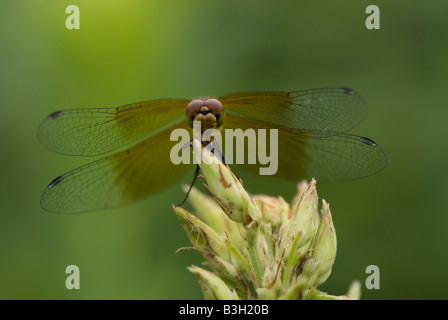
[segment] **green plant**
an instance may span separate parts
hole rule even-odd
[[[298,185],[298,192],[290,205],[281,197],[276,198],[262,195],[254,196],[249,195],[229,168],[216,159],[207,149],[201,148],[199,142],[193,141],[198,151],[193,153],[200,164],[207,188],[213,197],[206,196],[194,188],[190,195],[190,201],[197,214],[193,215],[181,207],[173,207],[195,249],[203,255],[212,271],[196,266],[189,267],[190,271],[198,277],[205,299],[358,299],[360,295],[360,284],[354,281],[346,296],[338,296],[330,295],[317,289],[330,275],[336,255],[337,241],[329,206],[323,199],[321,212],[319,214],[315,179],[309,183],[303,182]]]

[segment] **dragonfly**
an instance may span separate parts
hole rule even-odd
[[[51,181],[42,194],[41,205],[47,211],[64,214],[78,213],[122,206],[136,202],[167,188],[182,178],[192,166],[181,164],[175,165],[170,160],[170,150],[176,142],[169,139],[174,128],[191,130],[192,122],[198,120],[207,128],[225,129],[278,129],[278,169],[274,177],[294,181],[313,178],[320,182],[353,180],[371,175],[383,169],[387,163],[387,155],[372,139],[347,133],[364,119],[368,110],[364,99],[355,91],[346,87],[327,87],[322,88],[293,91],[251,91],[234,93],[221,96],[192,99],[157,99],[108,108],[88,108],[64,110],[52,113],[43,121],[38,130],[38,139],[49,149],[65,155],[90,157],[117,152],[68,172]],[[258,165],[241,164],[243,168],[254,173],[258,173]]]

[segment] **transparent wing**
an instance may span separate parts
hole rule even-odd
[[[278,129],[278,169],[274,177],[297,181],[304,179],[316,178],[319,182],[339,181],[350,180],[366,177],[379,171],[387,165],[387,158],[383,150],[370,139],[348,134],[322,135],[322,132],[300,130],[281,127],[251,119],[241,119],[237,117],[229,116],[226,119],[226,128],[234,129],[239,128],[246,130],[252,127],[257,133],[259,129]],[[248,164],[247,156],[242,167],[259,175],[259,168],[270,166],[262,164],[258,161],[254,164]],[[267,148],[267,155],[271,155],[270,141],[268,137]],[[226,162],[229,162],[227,150],[225,148]]]
[[[323,135],[331,135],[335,133],[345,132],[356,126],[365,116],[367,112],[367,107],[363,99],[354,91],[348,88],[342,87],[330,87],[314,89],[287,92],[281,91],[265,91],[243,92],[227,95],[218,98],[223,104],[227,114],[235,116],[240,116],[262,121],[273,123],[287,128],[308,130],[321,131]]]
[[[150,135],[161,131],[185,120],[184,111],[190,100],[182,99],[160,99],[125,105],[115,108],[77,109],[56,112],[47,117],[41,125],[38,131],[38,137],[41,142],[50,149],[56,152],[69,155],[93,156],[106,153]]]
[[[55,179],[48,185],[41,198],[41,206],[48,211],[59,213],[77,213],[119,206],[135,202],[169,186],[181,178],[191,166],[181,164],[175,165],[170,162],[170,150],[177,142],[170,141],[171,130],[167,129],[127,150],[88,164],[65,174]]]

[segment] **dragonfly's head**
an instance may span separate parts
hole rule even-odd
[[[188,105],[186,109],[186,115],[189,126],[193,129],[193,122],[198,120],[201,124],[201,133],[208,129],[219,129],[222,127],[224,119],[224,108],[220,101],[216,99],[212,98],[208,98],[204,99],[198,99],[191,101]]]

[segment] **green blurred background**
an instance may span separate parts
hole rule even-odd
[[[169,205],[182,198],[181,184],[189,181],[189,176],[166,191],[137,204],[125,208],[71,216],[54,215],[41,209],[39,203],[40,194],[51,179],[93,159],[62,156],[45,149],[35,138],[39,123],[51,112],[66,108],[87,107],[108,107],[157,98],[189,98],[249,90],[294,90],[333,85],[349,86],[358,91],[369,104],[369,116],[353,133],[373,138],[388,153],[389,165],[381,173],[358,181],[318,185],[319,196],[330,202],[338,237],[338,253],[331,278],[320,288],[332,294],[344,294],[353,279],[362,281],[362,299],[448,299],[448,196],[447,91],[448,69],[448,2],[436,1],[225,1],[187,0],[165,1],[60,1],[33,1],[1,0],[0,5],[0,142],[0,299],[203,299],[199,285],[186,266],[202,263],[202,258],[192,250],[175,253],[178,248],[191,245]],[[290,199],[294,195],[295,184],[268,181],[264,186],[243,178],[250,193],[265,192]],[[365,29],[365,7],[376,3],[381,11],[381,30]],[[72,264],[79,266],[81,274],[81,290],[65,289],[65,267]],[[367,265],[380,266],[380,290],[368,290],[364,285]],[[65,8],[71,4],[79,5],[81,30],[67,30]]]

